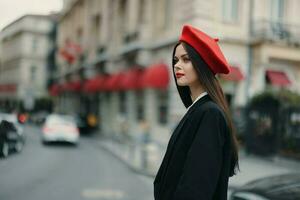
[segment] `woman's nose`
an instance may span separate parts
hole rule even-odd
[[[182,69],[181,68],[178,63],[180,62],[177,62],[174,66],[175,71]]]

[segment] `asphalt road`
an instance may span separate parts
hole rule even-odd
[[[80,144],[76,146],[57,144],[44,146],[41,142],[39,128],[31,126],[25,126],[25,133],[27,137],[25,146],[22,152],[18,154],[11,154],[8,158],[0,160],[0,200],[90,200],[149,200],[153,199],[153,194],[152,179],[139,175],[132,171],[118,159],[102,148],[98,141],[100,137],[80,137]]]

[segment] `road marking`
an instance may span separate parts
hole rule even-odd
[[[81,196],[87,199],[103,199],[101,198],[108,200],[116,200],[124,198],[124,192],[120,190],[108,189],[85,189],[81,192]]]

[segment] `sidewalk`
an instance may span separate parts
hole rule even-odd
[[[164,150],[160,148],[156,145],[152,143],[147,145],[142,145],[144,144],[134,142],[130,143],[121,143],[111,139],[107,138],[101,138],[103,137],[97,139],[98,144],[104,148],[122,161],[129,167],[133,170],[144,175],[149,176],[154,178],[159,167],[164,154]]]
[[[254,155],[246,155],[242,149],[239,154],[240,154],[240,161],[239,163],[240,167],[240,171],[237,175],[232,177],[229,182],[229,187],[238,187],[243,185],[248,182],[256,179],[274,175],[285,174],[283,173],[299,172],[300,166],[300,161],[289,160],[281,157],[276,156],[270,157],[261,157]]]
[[[166,147],[154,143],[150,143],[147,145],[143,145],[138,143],[134,143],[128,144],[117,142],[111,139],[105,138],[100,138],[96,140],[101,146],[123,161],[125,163],[133,170],[137,172],[154,178],[160,165],[164,155]],[[238,187],[252,180],[259,178],[280,174],[292,172],[299,172],[300,166],[300,162],[276,156],[274,157],[261,157],[253,155],[246,155],[242,149],[240,152],[240,172],[234,177],[230,178],[229,185],[230,188]]]

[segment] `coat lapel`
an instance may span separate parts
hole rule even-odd
[[[193,105],[192,106],[187,112],[174,131],[174,132],[169,145],[171,146],[169,147],[173,147],[174,143],[175,144],[178,138],[178,137],[182,131],[181,130],[185,122],[189,117],[188,116],[194,111],[197,106],[198,103],[198,106],[202,104],[207,101],[209,96],[207,95],[198,100],[198,102],[197,102]],[[175,148],[171,148],[173,149]]]
[[[163,177],[168,166],[169,162],[170,158],[171,159],[173,151],[174,151],[174,146],[179,136],[182,131],[183,126],[188,118],[189,118],[188,116],[194,111],[196,107],[206,102],[210,99],[208,95],[206,95],[197,101],[186,113],[175,129],[172,136],[171,136],[163,161],[161,165],[154,181],[155,184],[160,178],[160,181]],[[162,184],[163,186],[163,183]]]

